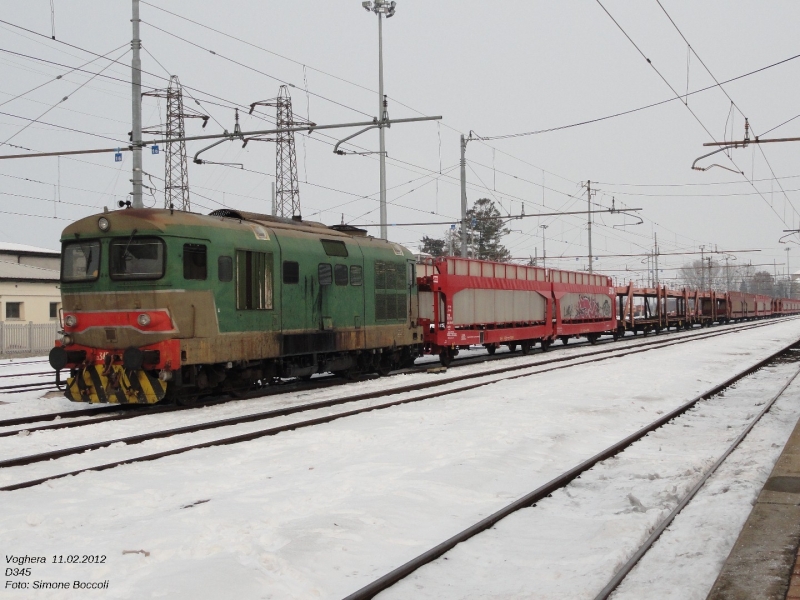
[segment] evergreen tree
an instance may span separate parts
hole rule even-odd
[[[436,257],[445,256],[448,252],[447,243],[446,239],[433,238],[426,235],[421,240],[420,252],[426,254]]]
[[[468,257],[482,260],[505,261],[510,258],[510,253],[501,243],[502,237],[511,232],[505,226],[502,218],[493,201],[485,197],[476,201],[473,206],[467,212],[467,223]],[[421,240],[420,252],[430,254],[434,256],[442,256],[450,254],[451,237],[453,255],[460,256],[461,240],[461,229],[460,225],[456,230],[448,231],[443,238],[433,238],[426,235]]]
[[[467,210],[468,245],[470,257],[483,260],[504,261],[510,259],[510,253],[501,243],[502,237],[510,233],[493,201],[485,197],[476,201],[471,209]],[[458,238],[460,239],[462,229],[458,229]]]

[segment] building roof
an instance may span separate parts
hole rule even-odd
[[[6,254],[7,253],[28,253],[45,254],[59,257],[60,253],[59,251],[21,244],[0,241],[0,253]]]
[[[60,278],[59,271],[50,269],[23,264],[9,262],[0,260],[0,281],[20,281],[43,282],[49,282],[58,283]]]

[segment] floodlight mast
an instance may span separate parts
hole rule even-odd
[[[379,68],[378,113],[379,145],[380,191],[380,239],[388,239],[387,220],[386,187],[386,166],[385,133],[384,128],[391,126],[385,123],[388,119],[387,101],[384,95],[383,71],[382,36],[382,22],[384,14],[388,18],[394,16],[396,4],[394,0],[390,1],[386,0],[362,1],[362,7],[369,12],[375,13],[378,18],[379,50],[378,55]]]

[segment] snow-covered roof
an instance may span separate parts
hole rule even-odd
[[[60,271],[13,262],[8,262],[0,260],[0,280],[19,280],[24,281],[29,280],[48,281],[59,282]]]
[[[0,253],[14,253],[18,252],[33,253],[47,253],[56,256],[60,254],[59,251],[50,249],[21,244],[0,241]]]

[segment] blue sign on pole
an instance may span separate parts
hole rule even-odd
[[[451,224],[450,227],[451,230],[455,230],[456,229],[456,225],[455,224]]]
[[[115,162],[122,162],[122,154],[120,148],[117,148],[114,157]]]
[[[159,154],[159,146],[156,144],[151,147],[151,154],[155,155]]]

